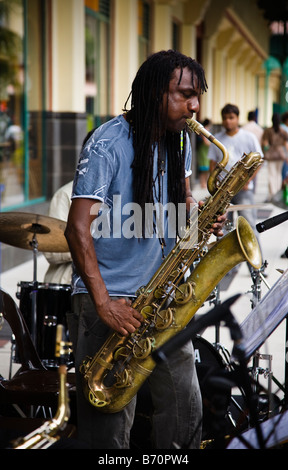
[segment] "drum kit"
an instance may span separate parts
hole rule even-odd
[[[66,314],[70,309],[71,285],[40,283],[37,279],[37,257],[39,252],[68,252],[69,248],[64,233],[66,226],[66,222],[52,217],[35,214],[16,212],[0,213],[0,242],[20,248],[31,250],[33,254],[33,282],[22,281],[18,283],[18,289],[16,295],[19,300],[19,307],[30,332],[32,340],[41,360],[46,367],[56,367],[55,353],[56,329],[58,324],[62,324],[67,330]],[[17,362],[17,344],[15,346],[14,362]]]

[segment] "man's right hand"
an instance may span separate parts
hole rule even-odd
[[[124,336],[126,336],[134,332],[138,328],[139,328],[143,319],[142,315],[136,310],[131,307],[131,303],[125,299],[120,299],[114,300],[109,297],[109,300],[100,307],[97,307],[97,312],[102,321],[108,326],[112,329]]]

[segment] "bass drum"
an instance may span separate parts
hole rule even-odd
[[[37,307],[36,342],[36,349],[40,358],[46,367],[54,367],[58,365],[55,359],[56,335],[56,329],[58,324],[63,324],[65,331],[68,339],[68,330],[66,318],[66,313],[71,311],[71,285],[47,283],[38,283],[36,307]],[[18,290],[16,295],[19,300],[19,307],[30,332],[32,328],[32,301],[33,283],[27,282],[20,282],[18,285]],[[16,363],[17,361],[17,344],[16,346]]]

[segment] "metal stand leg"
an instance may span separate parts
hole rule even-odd
[[[261,282],[263,281],[267,288],[270,289],[270,287],[266,281],[263,275],[263,273],[268,265],[267,261],[264,261],[264,262],[260,269],[258,270],[251,270],[250,272],[253,284],[252,283],[252,288],[251,293],[252,291],[251,308],[253,309],[260,302],[261,298]]]
[[[287,408],[288,402],[288,363],[287,365],[288,359],[288,316],[286,316],[286,333],[285,352],[285,371],[284,394],[284,404],[285,408]]]
[[[33,250],[33,288],[31,294],[32,307],[31,308],[32,312],[31,331],[31,336],[36,349],[37,349],[37,295],[38,291],[37,272],[37,263],[38,247],[38,243],[36,237],[34,233],[33,238],[31,243]]]

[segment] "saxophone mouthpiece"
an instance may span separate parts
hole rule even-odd
[[[201,134],[203,135],[212,142],[215,143],[215,137],[200,123],[193,118],[189,119],[187,119],[186,122],[189,128],[194,132],[199,135]]]

